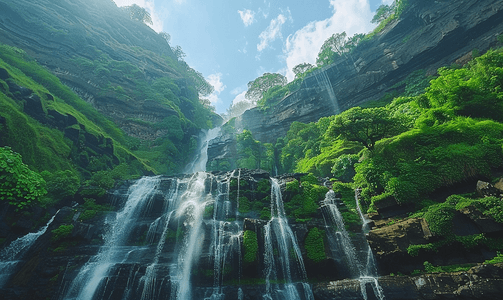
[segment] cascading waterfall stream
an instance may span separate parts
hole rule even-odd
[[[202,220],[206,205],[211,201],[210,195],[205,194],[205,184],[208,174],[204,172],[198,172],[193,175],[190,180],[187,188],[185,192],[181,197],[180,206],[176,209],[175,217],[183,220],[183,225],[185,233],[182,244],[178,253],[177,263],[172,273],[172,289],[171,291],[172,299],[192,299],[191,280],[191,276],[192,266],[198,259],[202,246],[200,242],[203,238],[202,226],[203,224]]]
[[[226,221],[234,217],[238,217],[237,208],[234,214],[229,197],[230,181],[234,176],[235,170],[228,179],[218,182],[216,199],[213,205],[212,234],[211,240],[210,253],[212,253],[213,261],[214,281],[213,292],[209,299],[214,300],[224,299],[225,295],[223,293],[222,288],[227,265],[232,261],[234,251],[238,253],[238,261],[240,261],[240,238],[242,231],[241,229],[242,225],[239,221]],[[239,262],[238,268],[241,269],[240,262]],[[239,186],[239,176],[238,178],[238,188]],[[240,203],[236,201],[237,205]]]
[[[364,265],[359,259],[356,250],[347,231],[341,214],[337,206],[337,199],[333,190],[327,192],[324,202],[323,212],[328,231],[331,244],[331,249],[335,249],[335,242],[341,247],[347,261],[348,267],[353,278],[359,280],[362,298],[366,300],[367,298],[366,283],[370,284],[376,297],[380,300],[384,300],[385,297],[377,279],[377,270],[371,249],[365,239],[364,243],[366,256]],[[364,220],[364,217],[359,208],[359,214],[362,219],[362,231],[365,235],[365,230],[368,226],[368,222]],[[335,232],[329,229],[334,227],[338,230]],[[338,254],[334,252],[334,257]]]
[[[137,247],[125,247],[126,241],[131,232],[132,225],[139,216],[146,205],[147,205],[159,182],[159,177],[144,177],[131,186],[128,193],[128,198],[123,209],[117,213],[114,219],[109,221],[110,228],[104,237],[105,243],[100,249],[98,254],[90,259],[81,269],[73,281],[64,299],[92,300],[100,285],[106,284],[108,274],[111,268],[127,259],[131,251],[142,250]]]
[[[265,272],[266,280],[266,292],[263,296],[264,299],[283,299],[287,300],[302,299],[310,300],[314,298],[311,288],[307,283],[307,276],[302,257],[296,238],[287,221],[282,199],[280,186],[277,179],[271,177],[271,220],[264,226],[265,252],[264,262],[266,266]],[[283,281],[285,284],[275,284],[274,291],[271,281]],[[299,285],[302,286],[303,296],[298,289]],[[294,272],[296,276],[297,284],[293,279]],[[278,253],[276,262],[275,254],[275,250]],[[294,255],[289,251],[293,250]]]
[[[59,212],[59,209],[54,216],[46,223],[46,225],[36,232],[27,234],[19,238],[14,241],[0,252],[0,288],[4,286],[12,275],[12,273],[15,269],[17,265],[26,253],[40,236],[42,236],[47,230],[49,226],[54,220],[56,216]]]
[[[211,140],[219,136],[221,128],[220,127],[216,127],[205,132],[200,144],[199,152],[196,156],[192,163],[188,164],[185,170],[184,174],[190,174],[198,172],[206,172],[206,166],[208,159],[208,155],[207,155],[209,143]]]
[[[365,238],[365,244],[367,248],[366,262],[364,271],[360,279],[361,287],[363,292],[364,287],[366,283],[370,283],[373,289],[374,293],[380,300],[384,300],[385,298],[383,290],[378,281],[378,275],[377,268],[373,254],[369,244]],[[362,232],[365,236],[369,232],[370,228],[369,229],[370,220],[366,218],[361,209],[359,201],[359,194],[360,190],[356,188],[355,193],[355,198],[357,210],[361,221],[362,221]]]
[[[323,68],[323,69],[319,71],[314,75],[316,79],[318,86],[323,87],[324,87],[328,94],[329,98],[333,105],[335,114],[339,113],[340,111],[337,98],[333,89],[330,79],[327,74],[325,68]]]

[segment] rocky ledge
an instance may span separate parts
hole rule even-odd
[[[416,276],[386,276],[376,279],[386,300],[447,299],[500,299],[503,292],[503,264],[497,264],[493,265],[478,265],[465,272],[448,273],[428,274]],[[376,299],[374,292],[375,283],[374,279],[370,279],[365,280],[346,280],[316,284],[313,289],[315,295],[315,299],[322,300],[342,299],[349,300],[362,299],[362,286],[366,287],[363,293],[367,293],[368,299]]]

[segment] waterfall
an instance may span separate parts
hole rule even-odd
[[[314,76],[315,76],[318,86],[322,87],[327,91],[329,99],[332,103],[334,108],[334,114],[336,114],[340,112],[338,101],[331,83],[330,79],[326,73],[326,69],[323,69],[317,72],[316,72]]]
[[[181,202],[175,213],[176,218],[183,220],[182,226],[184,233],[183,241],[179,250],[176,265],[171,274],[172,278],[172,286],[171,295],[177,299],[191,299],[191,273],[192,267],[199,257],[201,249],[201,240],[204,239],[202,228],[203,223],[202,221],[205,208],[209,200],[205,193],[205,184],[208,174],[204,172],[199,172],[192,175],[185,193],[181,197]]]
[[[264,227],[264,243],[265,251],[264,260],[265,266],[266,292],[263,296],[264,299],[283,299],[287,300],[300,299],[310,300],[314,298],[311,288],[306,282],[307,276],[304,265],[301,252],[296,238],[288,223],[284,209],[280,186],[277,179],[271,177],[271,219]],[[285,282],[281,284],[275,283],[274,290],[271,282]],[[303,295],[299,292],[298,287],[302,287]]]
[[[365,262],[362,263],[358,256],[352,241],[347,231],[341,214],[337,206],[337,199],[333,190],[329,190],[323,202],[324,205],[322,209],[328,231],[329,243],[336,257],[338,253],[333,250],[340,246],[345,257],[352,277],[360,281],[360,287],[363,299],[367,300],[366,283],[370,284],[376,297],[380,300],[384,300],[385,298],[383,291],[377,280],[377,270],[373,254],[370,247],[365,238],[363,238],[363,251],[365,255]],[[358,200],[356,195],[357,206],[359,214],[362,221],[362,233],[364,234],[368,227],[368,220],[365,219],[358,204]],[[336,228],[336,231],[330,230],[332,228]]]
[[[54,216],[46,223],[46,225],[36,232],[27,234],[19,238],[14,241],[0,252],[0,288],[2,288],[7,282],[18,264],[23,257],[26,252],[28,251],[38,238],[46,232],[49,226],[54,220],[56,216],[59,212],[59,209]]]
[[[110,227],[104,238],[105,244],[100,249],[98,254],[90,259],[81,269],[73,281],[64,299],[92,300],[100,285],[106,284],[107,278],[112,267],[127,260],[129,256],[135,251],[143,251],[142,247],[126,246],[127,239],[131,233],[135,221],[138,219],[154,193],[159,182],[159,177],[144,177],[131,186],[128,192],[128,198],[123,209],[116,214],[114,218],[108,220],[106,225]]]
[[[235,170],[228,179],[218,182],[217,193],[216,200],[213,205],[212,233],[211,238],[210,252],[213,258],[213,269],[214,273],[213,292],[209,299],[214,300],[224,299],[224,295],[222,289],[225,274],[233,261],[237,258],[238,264],[238,271],[240,275],[241,263],[241,247],[242,223],[237,220],[238,213],[237,208],[233,211],[229,197],[230,181],[234,176]],[[239,174],[238,176],[238,200],[239,198]],[[235,221],[228,221],[235,217]],[[233,257],[235,253],[237,253],[237,257]],[[236,201],[237,205],[240,202]]]
[[[190,174],[198,172],[206,172],[206,166],[208,159],[208,154],[207,154],[209,143],[211,140],[219,136],[221,127],[215,127],[217,128],[210,129],[202,133],[205,135],[201,139],[199,150],[194,159],[193,162],[188,165],[185,169],[184,174]]]

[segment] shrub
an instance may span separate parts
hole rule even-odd
[[[432,207],[425,213],[424,217],[427,222],[432,233],[436,234],[434,235],[445,236],[452,235],[452,221],[454,216],[455,208],[442,204],[436,206]]]
[[[53,242],[57,242],[69,236],[72,232],[74,228],[74,225],[70,224],[71,225],[60,225],[58,228],[51,231],[53,235],[52,234],[51,241]]]
[[[245,263],[250,263],[256,261],[257,258],[258,248],[257,234],[253,231],[249,230],[246,230],[243,235],[244,256],[243,259]]]
[[[47,192],[45,188],[46,183],[40,174],[34,171],[30,170],[28,166],[23,163],[21,155],[12,151],[9,147],[0,147],[0,199],[4,201],[8,201],[9,204],[16,207],[16,211],[24,209],[40,199],[40,197],[46,194]]]
[[[307,257],[311,260],[316,263],[320,262],[326,259],[325,248],[323,239],[324,231],[320,230],[316,227],[313,227],[308,233],[305,240],[305,246],[307,254]]]

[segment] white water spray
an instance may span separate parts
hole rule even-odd
[[[59,209],[54,216],[46,223],[46,225],[36,232],[32,233],[29,233],[24,236],[19,238],[14,241],[0,252],[0,288],[4,286],[12,275],[12,273],[24,255],[33,245],[38,238],[46,232],[49,226],[54,220],[56,216],[59,212]]]
[[[330,190],[326,195],[324,202],[323,212],[328,229],[334,226],[338,229],[334,232],[329,230],[329,235],[332,245],[336,239],[341,246],[345,256],[352,275],[355,278],[360,281],[360,288],[363,299],[367,300],[366,283],[370,284],[376,297],[380,300],[386,299],[377,279],[377,270],[371,249],[365,239],[366,250],[366,259],[364,264],[359,260],[352,242],[347,231],[341,214],[337,206],[337,200],[334,191]],[[359,214],[362,219],[362,232],[368,225],[368,221],[366,221],[358,205],[357,205]]]

